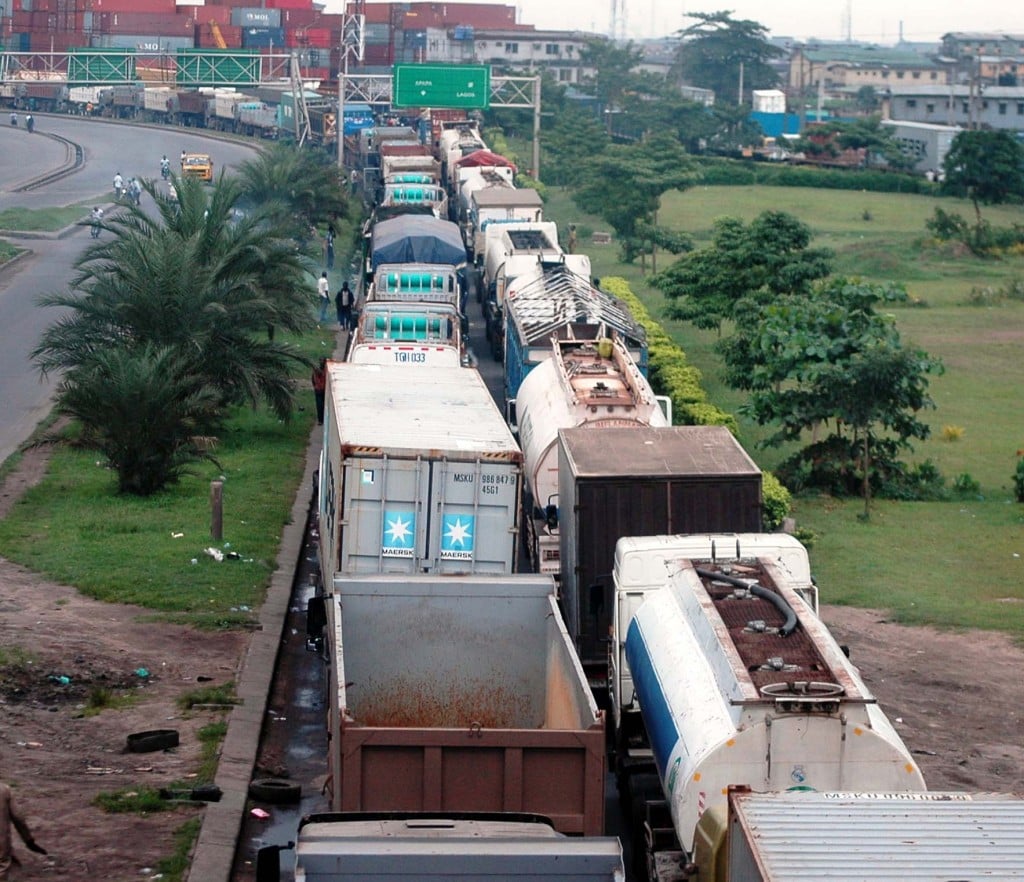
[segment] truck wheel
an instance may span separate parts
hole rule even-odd
[[[249,796],[255,800],[267,803],[281,805],[298,803],[301,798],[301,785],[284,779],[269,778],[253,779],[248,788]]]
[[[129,734],[127,738],[127,751],[134,753],[152,752],[169,749],[179,745],[179,731],[172,729],[159,729]]]

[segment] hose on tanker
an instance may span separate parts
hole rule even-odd
[[[779,610],[785,617],[785,622],[779,630],[780,636],[787,637],[795,631],[798,623],[796,613],[787,601],[782,597],[758,584],[747,581],[718,572],[697,568],[695,572],[702,577],[725,582],[731,585],[748,590],[755,596],[769,602]]]

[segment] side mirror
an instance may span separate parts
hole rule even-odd
[[[306,625],[306,650],[313,652],[321,652],[323,645],[323,631],[327,624],[326,609],[326,599],[322,596],[310,597],[307,604]]]
[[[257,852],[256,867],[256,882],[280,882],[281,877],[280,864],[280,851],[294,849],[294,842],[290,842],[285,845],[273,845],[261,847]]]

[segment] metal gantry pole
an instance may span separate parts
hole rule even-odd
[[[346,0],[343,13],[343,20],[339,79],[338,116],[336,124],[336,134],[338,146],[337,161],[339,168],[344,168],[344,120],[349,63],[350,57],[361,62],[363,58],[364,42],[364,28],[365,16],[361,14],[348,15],[348,4]]]

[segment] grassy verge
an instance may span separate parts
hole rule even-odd
[[[32,209],[21,207],[13,207],[0,211],[0,229],[12,231],[31,231],[52,232],[60,230],[71,224],[85,219],[95,202],[88,201],[70,205]]]
[[[138,604],[167,619],[215,628],[251,625],[273,571],[282,528],[287,523],[304,466],[309,433],[315,414],[307,377],[296,377],[301,410],[286,424],[265,411],[237,410],[214,450],[220,465],[204,464],[177,485],[149,499],[117,495],[115,477],[92,450],[58,446],[44,480],[24,496],[0,524],[0,554],[54,580],[71,585],[97,599]],[[210,537],[210,481],[223,479],[223,540],[215,544]],[[299,341],[310,357],[331,352],[335,334],[325,329]],[[204,550],[216,546],[219,551],[237,553],[218,562]]]
[[[869,522],[858,520],[862,501],[812,497],[797,498],[794,512],[799,526],[815,534],[811,555],[824,602],[888,609],[895,620],[916,624],[999,629],[1024,642],[1024,507],[1013,501],[1011,479],[1024,439],[1019,403],[1020,347],[1024,339],[1024,302],[1010,301],[974,305],[970,292],[980,286],[1004,286],[1024,277],[1024,260],[1018,255],[983,260],[937,246],[929,240],[923,223],[937,204],[970,217],[973,210],[967,202],[904,195],[762,187],[717,187],[667,194],[658,217],[661,224],[690,232],[698,246],[709,241],[714,217],[733,216],[749,220],[768,209],[789,211],[811,227],[815,242],[835,249],[837,271],[875,281],[902,281],[920,305],[898,308],[892,313],[904,339],[943,359],[947,372],[930,383],[937,409],[924,414],[933,437],[917,444],[911,462],[934,461],[949,483],[965,473],[978,482],[980,491],[967,497],[937,503],[877,502]],[[621,275],[702,373],[710,401],[735,414],[745,399],[723,383],[720,360],[714,350],[718,335],[667,318],[665,297],[648,283],[651,266],[620,264],[618,244],[596,244],[581,235],[579,250],[591,256],[594,276]],[[571,222],[586,232],[609,230],[603,221],[580,211],[563,192],[553,188],[544,215],[564,228]],[[740,440],[763,469],[772,469],[793,448],[762,448],[765,429],[738,415]],[[1024,222],[1020,207],[988,207],[984,214],[995,226]],[[672,263],[672,255],[658,255],[659,270]]]
[[[0,265],[4,264],[12,259],[22,252],[23,249],[20,249],[12,245],[8,242],[6,240],[0,239]]]

